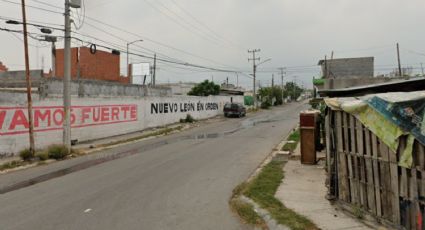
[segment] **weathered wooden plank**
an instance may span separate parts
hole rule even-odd
[[[419,186],[420,186],[419,190],[419,194],[421,197],[425,197],[425,172],[424,170],[420,170],[420,177]]]
[[[340,199],[344,201],[349,202],[349,190],[347,174],[347,170],[346,157],[344,153],[344,147],[343,124],[343,113],[340,111],[336,111],[336,133],[337,149],[338,155],[337,153],[338,169],[338,191]]]
[[[366,210],[368,207],[367,190],[366,171],[365,167],[364,148],[364,139],[363,126],[361,122],[357,120],[356,121],[356,137],[357,149],[358,157],[359,175],[358,173],[360,184],[360,194],[361,204]]]
[[[350,154],[350,136],[349,132],[350,126],[349,114],[347,113],[343,113],[344,125],[344,151],[346,155],[347,159],[348,180],[350,186],[349,190],[350,200],[348,200],[352,203],[355,203],[355,199],[353,189],[355,189],[353,174],[353,166],[352,157]]]
[[[400,208],[399,189],[398,168],[398,163],[397,154],[394,152],[390,150],[389,153],[390,170],[391,182],[391,203],[393,212],[392,213],[392,220],[396,225],[400,224]]]
[[[365,135],[364,141],[365,149],[365,162],[367,181],[367,193],[368,207],[370,211],[371,212],[376,215],[375,193],[374,186],[373,174],[372,157],[372,147],[370,131],[366,128],[364,133]]]
[[[378,142],[377,138],[375,134],[371,133],[372,141],[373,164],[374,183],[375,189],[376,212],[377,216],[380,217],[382,216],[382,210],[381,193],[381,189],[380,172],[378,158],[379,158],[378,149]]]
[[[356,154],[355,149],[356,144],[355,140],[354,119],[350,114],[346,113],[346,117],[347,123],[346,129],[349,137],[349,147],[347,144],[346,152],[347,150],[348,164],[349,175],[350,181],[351,203],[355,204],[359,204],[359,186],[356,175],[357,170],[357,161],[355,155]]]
[[[424,146],[419,143],[417,145],[416,155],[417,153],[418,164],[421,170],[425,170],[425,155]]]
[[[383,182],[382,184],[383,186],[383,191],[381,195],[382,197],[382,203],[384,212],[384,218],[391,220],[393,219],[392,212],[392,193],[390,172],[389,159],[389,148],[385,144],[381,142],[379,147],[381,154],[381,173],[382,177],[381,178]]]
[[[409,182],[409,199],[411,203],[410,207],[410,211],[411,217],[410,215],[411,228],[413,229],[417,229],[417,216],[419,212],[420,214],[418,199],[418,191],[417,176],[417,172],[415,167],[414,166],[411,170],[411,176]]]
[[[409,195],[408,192],[408,181],[406,168],[401,167],[401,171],[400,186],[400,196],[404,199],[408,200]],[[402,154],[406,146],[406,139],[404,138],[400,138],[399,147],[399,153]]]
[[[328,195],[334,196],[336,195],[334,190],[333,183],[333,176],[334,171],[332,166],[333,166],[332,162],[336,159],[332,159],[336,156],[331,152],[331,132],[332,132],[330,124],[331,124],[331,117],[333,113],[331,109],[325,117],[325,132],[326,152],[326,157],[327,177],[327,181],[329,181],[328,191]]]

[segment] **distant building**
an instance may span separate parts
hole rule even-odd
[[[8,69],[1,61],[0,63],[0,72],[4,72],[8,71]]]
[[[320,60],[317,64],[321,66],[322,74],[322,78],[312,80],[317,90],[340,89],[358,86],[362,86],[379,83],[391,81],[392,80],[388,78],[378,77],[374,77],[374,57],[362,57],[358,58],[345,58],[325,60]]]
[[[181,82],[177,83],[167,83],[157,84],[155,85],[159,87],[170,88],[171,90],[171,94],[174,95],[187,95],[190,90],[197,84],[195,83],[190,82],[184,83],[185,82]]]
[[[94,54],[90,52],[90,48],[84,47],[76,47],[71,49],[71,79],[78,79],[78,75],[82,79],[99,80],[117,82],[125,83],[127,84],[131,82],[129,77],[120,76],[120,54],[97,50]],[[63,78],[64,74],[64,49],[56,49],[56,78]]]
[[[244,95],[245,91],[246,90],[240,87],[236,87],[236,86],[232,84],[222,83],[220,89],[220,95]]]
[[[361,57],[359,58],[345,58],[326,60],[320,60],[318,64],[321,66],[322,71],[323,75],[322,75],[324,79],[331,78],[345,78],[349,77],[364,78],[369,78],[374,76],[374,57]]]

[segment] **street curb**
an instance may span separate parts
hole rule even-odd
[[[261,208],[256,202],[249,198],[243,195],[234,196],[232,195],[229,199],[228,203],[231,209],[232,209],[230,204],[232,200],[238,200],[250,204],[254,207],[254,211],[264,220],[266,224],[268,229],[277,230],[284,230],[291,229],[286,226],[279,224],[276,221],[267,210]],[[291,130],[283,139],[280,143],[278,143],[259,165],[250,175],[248,178],[239,184],[247,183],[254,179],[268,163],[269,163],[279,154],[280,150],[287,141],[293,130],[297,128],[300,125],[296,124]],[[242,218],[236,214],[240,220]]]

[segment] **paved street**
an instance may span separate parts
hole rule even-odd
[[[229,119],[172,135],[131,144],[110,150],[117,153],[133,150],[134,154],[91,167],[27,187],[0,195],[0,229],[152,229],[250,229],[240,224],[237,218],[229,209],[228,200],[234,187],[246,179],[268,154],[274,146],[280,142],[298,122],[298,111],[308,108],[306,104],[295,103],[251,115],[242,119]],[[0,179],[6,180],[9,175],[3,175]],[[56,167],[54,165],[44,166],[45,170],[49,167]]]

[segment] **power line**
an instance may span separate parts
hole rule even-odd
[[[64,9],[64,7],[60,7],[56,5],[51,4],[43,1],[37,0],[31,0],[31,1],[44,5],[57,9],[65,10]]]
[[[212,34],[218,38],[236,47],[240,48],[242,47],[240,47],[231,41],[223,37],[219,34],[217,33],[208,26],[207,25],[203,23],[198,19],[194,16],[188,11],[185,9],[174,0],[171,0],[174,4],[175,5],[183,12],[191,18],[200,25],[202,26]]]
[[[176,24],[188,31],[202,38],[206,41],[208,41],[216,45],[220,46],[220,44],[216,41],[212,39],[207,35],[199,31],[199,29],[195,26],[194,26],[190,23],[189,23],[183,18],[161,2],[157,0],[157,1],[154,2],[158,4],[163,8],[159,8],[152,3],[152,2],[148,0],[144,0],[149,6],[161,14],[165,16],[171,21]],[[165,9],[173,15],[176,17],[174,18],[161,9]],[[178,19],[180,20],[175,20]],[[183,23],[180,22],[182,21]],[[187,24],[182,24],[185,23]]]
[[[217,62],[211,59],[200,56],[181,49],[165,44],[149,38],[133,32],[128,31],[122,28],[106,23],[94,18],[87,16],[86,17],[87,19],[95,22],[100,24],[128,34],[129,34],[138,38],[142,38],[143,40],[148,41],[153,43],[185,54],[194,57],[213,63],[218,64],[222,66],[233,68],[235,68],[218,62]]]
[[[25,5],[26,7],[39,10],[52,13],[63,15],[63,13],[61,12],[56,11],[52,10],[50,10],[39,7],[31,5]],[[21,3],[11,1],[7,0],[0,0],[0,1],[16,5],[21,6]]]

